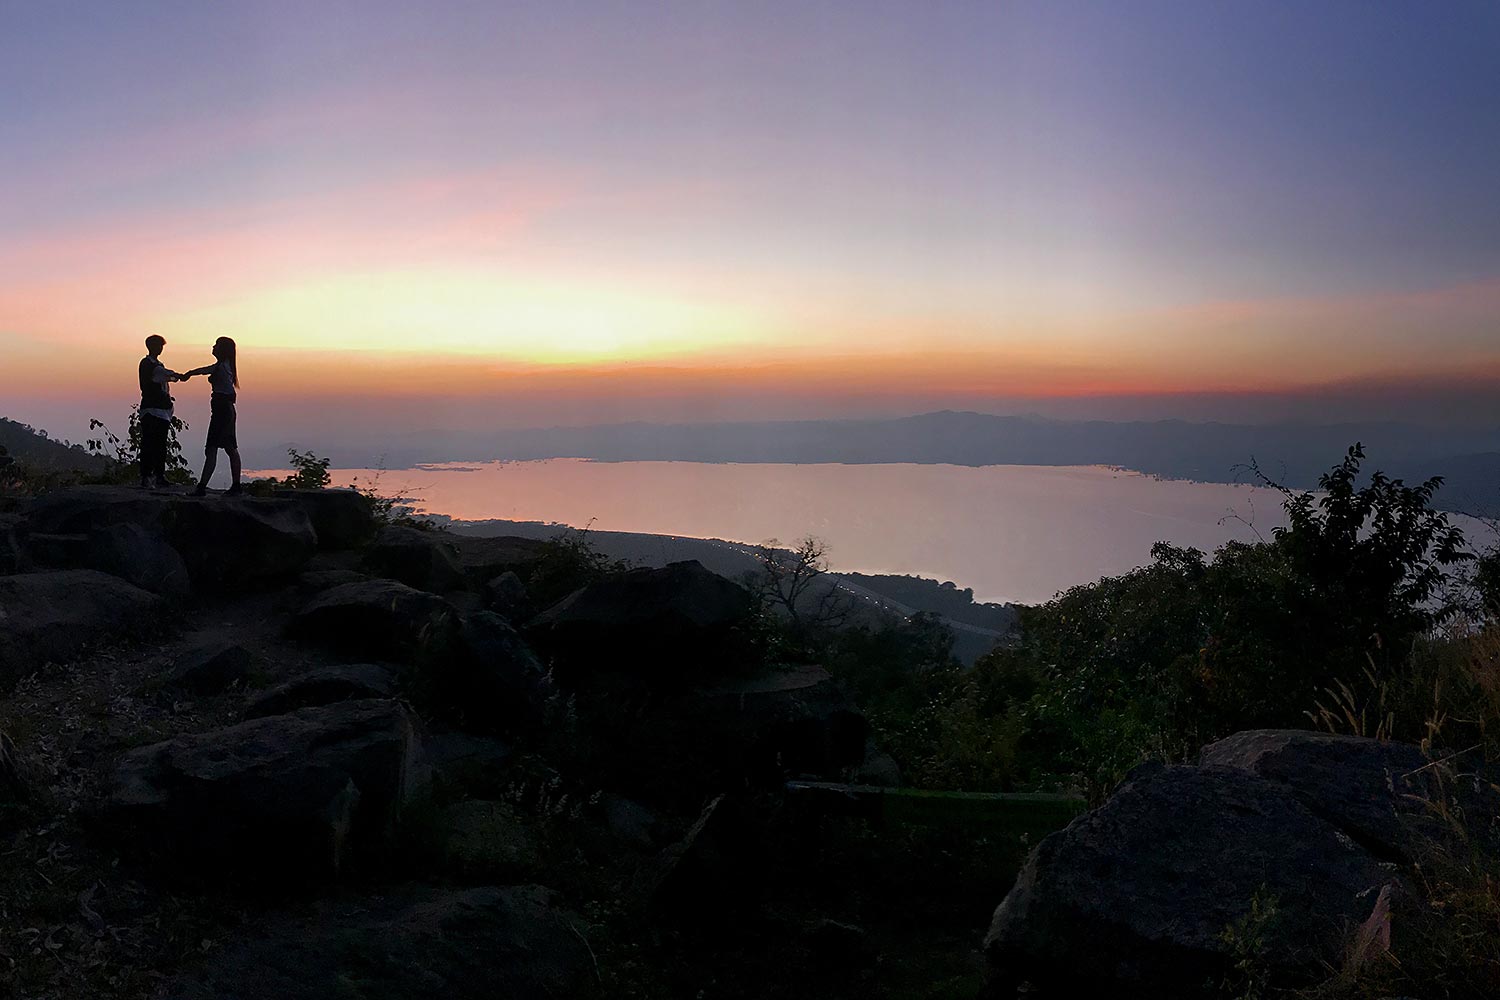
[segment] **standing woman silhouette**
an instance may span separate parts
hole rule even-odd
[[[241,458],[237,447],[236,428],[236,402],[238,385],[235,341],[228,337],[219,337],[213,345],[212,352],[216,359],[215,364],[187,372],[184,377],[207,375],[212,390],[211,401],[211,417],[205,445],[205,462],[200,480],[193,495],[206,496],[208,483],[216,467],[217,451],[222,448],[229,458],[233,484],[227,494],[232,496],[241,494]]]

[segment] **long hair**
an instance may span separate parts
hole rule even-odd
[[[239,384],[237,372],[236,345],[234,339],[227,337],[219,337],[213,345],[212,352],[217,359],[227,364],[231,372],[233,385],[238,388]]]

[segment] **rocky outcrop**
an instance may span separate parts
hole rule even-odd
[[[150,492],[120,487],[78,487],[47,494],[31,502],[25,512],[22,541],[29,558],[44,560],[48,553],[64,553],[70,564],[133,577],[144,575],[146,584],[160,579],[162,592],[181,592],[179,562],[196,590],[218,592],[245,589],[294,575],[313,553],[317,539],[306,513],[293,501],[243,497],[196,498],[174,493]],[[162,551],[162,545],[176,552],[176,561]]]
[[[84,534],[52,534],[32,532],[27,535],[22,560],[26,566],[47,569],[87,568],[108,573],[149,591],[170,596],[183,597],[192,589],[186,563],[158,530],[127,522],[100,526]]]
[[[108,824],[134,833],[144,849],[169,860],[176,874],[216,879],[222,872],[253,875],[264,885],[293,885],[308,877],[332,877],[362,857],[377,855],[391,846],[401,808],[427,783],[415,722],[398,703],[368,699],[259,719],[130,751],[118,761],[109,780],[104,810]]]
[[[410,661],[441,619],[453,614],[451,606],[440,597],[390,580],[367,580],[335,586],[318,594],[296,615],[291,626],[293,634],[325,645],[350,655]]]
[[[158,633],[165,627],[158,618],[161,608],[159,597],[112,576],[92,570],[66,570],[50,572],[28,573],[0,577],[0,690],[8,689],[19,678],[51,662],[66,662],[91,644],[114,637]]]
[[[534,652],[505,619],[491,612],[481,611],[461,615],[455,628],[445,634],[443,643],[430,645],[412,678],[414,694],[432,713],[474,731],[514,731],[532,729],[540,723],[545,705],[554,690],[546,670]]]
[[[0,576],[19,572],[22,564],[21,546],[16,533],[22,519],[17,515],[0,514]]]
[[[32,801],[36,794],[35,782],[32,770],[11,737],[0,730],[0,833],[8,832],[14,822],[20,818],[24,810]]]
[[[752,678],[736,678],[693,691],[684,713],[701,727],[690,745],[717,749],[729,769],[748,776],[763,775],[775,782],[788,774],[830,774],[863,761],[868,726],[865,719],[824,668],[808,665],[773,668]]]
[[[371,579],[368,575],[354,570],[346,569],[332,568],[311,570],[301,574],[298,578],[298,586],[304,592],[309,594],[316,593],[348,583],[362,582]]]
[[[160,1000],[327,1000],[334,997],[356,1000],[567,1000],[597,995],[594,963],[579,918],[563,909],[553,893],[537,886],[456,890],[422,888],[384,897],[353,897],[322,905],[312,915],[280,921],[212,956],[201,971],[179,978],[160,994]]]
[[[547,543],[534,539],[511,536],[474,536],[449,534],[446,541],[454,552],[470,586],[478,589],[506,572],[522,575],[528,574],[535,562],[542,558],[547,550]]]
[[[708,930],[710,923],[720,925],[742,917],[745,900],[753,899],[758,867],[754,833],[742,807],[723,795],[713,798],[681,839],[661,852],[637,875],[637,900],[659,916],[696,925],[699,931]],[[739,907],[727,907],[720,905],[724,899],[737,899]]]
[[[276,499],[294,503],[304,511],[314,529],[319,549],[340,550],[355,548],[369,542],[376,534],[377,524],[369,498],[352,489],[321,489],[317,490],[279,489],[272,494]]]
[[[1417,862],[1434,842],[1447,838],[1453,832],[1440,817],[1454,805],[1463,811],[1469,837],[1496,842],[1494,824],[1500,820],[1500,795],[1491,776],[1457,774],[1465,763],[1459,759],[1446,766],[1436,766],[1414,745],[1349,736],[1290,730],[1259,730],[1239,733],[1205,747],[1200,756],[1201,765],[1237,768],[1283,786],[1314,813],[1385,861]]]
[[[518,574],[511,570],[507,570],[485,582],[483,591],[491,609],[507,616],[525,605],[528,590]]]
[[[1256,899],[1276,906],[1276,920],[1248,930],[1261,937],[1267,967],[1293,978],[1340,962],[1349,929],[1369,917],[1382,887],[1398,880],[1396,873],[1309,809],[1289,787],[1239,768],[1143,765],[1100,807],[1040,842],[996,912],[985,943],[998,997],[1006,986],[1029,981],[1047,990],[1156,990],[1162,995],[1195,996],[1228,973],[1235,947],[1225,932],[1247,920]]]
[[[417,589],[439,594],[462,587],[465,582],[464,573],[451,546],[443,534],[406,527],[394,526],[382,529],[365,552],[361,567],[370,574],[395,580]]]
[[[194,647],[180,655],[164,681],[167,685],[193,694],[206,695],[218,694],[235,685],[243,685],[250,677],[256,659],[250,651],[235,643],[212,640]]]
[[[528,626],[528,634],[573,674],[589,672],[623,673],[649,682],[688,673],[699,676],[716,676],[744,669],[755,657],[747,631],[752,611],[751,597],[744,588],[706,569],[698,561],[683,561],[657,569],[637,569],[606,578],[582,588],[538,616]]]
[[[431,767],[434,793],[452,799],[498,797],[508,792],[511,776],[509,769],[514,753],[509,745],[496,739],[453,731],[436,731],[425,740],[427,761]]]
[[[376,664],[349,664],[321,667],[254,696],[247,702],[243,717],[250,719],[283,714],[304,708],[325,706],[344,701],[392,697],[396,690],[396,674],[391,668]]]

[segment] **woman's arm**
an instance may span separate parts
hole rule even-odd
[[[180,378],[186,378],[199,375],[207,375],[213,372],[217,364],[191,370],[182,374]]]

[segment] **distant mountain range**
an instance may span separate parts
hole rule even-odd
[[[1247,464],[1253,461],[1271,478],[1297,488],[1309,487],[1357,441],[1367,446],[1368,466],[1411,481],[1442,474],[1448,483],[1441,497],[1448,508],[1493,511],[1500,505],[1500,428],[1441,430],[1400,423],[1293,424],[1261,425],[1167,421],[1135,422],[1081,421],[944,411],[893,419],[674,424],[631,423],[599,426],[526,429],[451,436],[433,433],[393,441],[392,464],[417,453],[420,439],[430,462],[436,448],[455,461],[573,457],[607,461],[661,460],[724,463],[940,463],[962,465],[1112,465],[1170,478],[1217,482],[1254,481]]]

